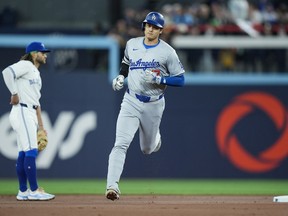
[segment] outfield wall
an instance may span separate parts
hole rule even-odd
[[[288,138],[287,103],[288,99],[286,82],[281,83],[273,82],[261,84],[261,81],[253,85],[252,79],[246,84],[242,82],[226,83],[201,82],[188,85],[182,88],[168,88],[166,95],[166,108],[163,118],[161,128],[163,146],[158,152],[149,156],[141,154],[137,134],[128,152],[123,177],[144,178],[276,178],[288,178],[287,170]],[[106,178],[108,157],[114,141],[115,129],[115,123],[124,91],[117,92],[113,91],[107,74],[84,73],[58,74],[43,71],[42,75],[43,81],[42,97],[43,117],[49,137],[49,147],[37,157],[38,176],[48,178]],[[10,95],[4,84],[3,79],[0,79],[1,102],[0,107],[0,177],[15,177],[15,163],[17,152],[15,135],[11,130],[8,118],[10,107],[9,103]]]

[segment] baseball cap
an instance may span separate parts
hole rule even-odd
[[[34,42],[30,43],[29,45],[27,45],[26,49],[26,53],[29,53],[34,51],[43,52],[50,52],[50,50],[46,49],[43,43],[39,42]]]

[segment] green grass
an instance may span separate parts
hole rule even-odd
[[[288,180],[224,180],[202,179],[122,179],[120,183],[120,187],[122,194],[127,194],[136,195],[141,194],[146,195],[150,194],[165,195],[284,195],[288,194]],[[104,194],[105,192],[106,180],[102,179],[39,179],[38,182],[47,192],[58,194]],[[0,179],[0,195],[15,195],[18,189],[18,183],[16,179]]]

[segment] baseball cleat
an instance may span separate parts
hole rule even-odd
[[[16,198],[18,201],[23,201],[28,200],[28,196],[30,192],[30,191],[28,188],[27,190],[23,192],[19,190],[17,195]]]
[[[35,201],[46,201],[51,200],[55,198],[55,195],[50,194],[45,192],[43,188],[39,188],[35,191],[31,191],[29,195],[28,196],[28,200]]]
[[[107,189],[106,194],[105,194],[107,199],[109,199],[113,201],[116,200],[118,200],[120,196],[119,195],[119,194],[116,190],[112,189]]]

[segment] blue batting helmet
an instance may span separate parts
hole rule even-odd
[[[147,23],[148,23],[156,26],[160,28],[163,28],[164,26],[164,18],[162,14],[157,12],[152,12],[148,13],[145,19],[142,23],[142,30],[144,30],[146,22]]]

